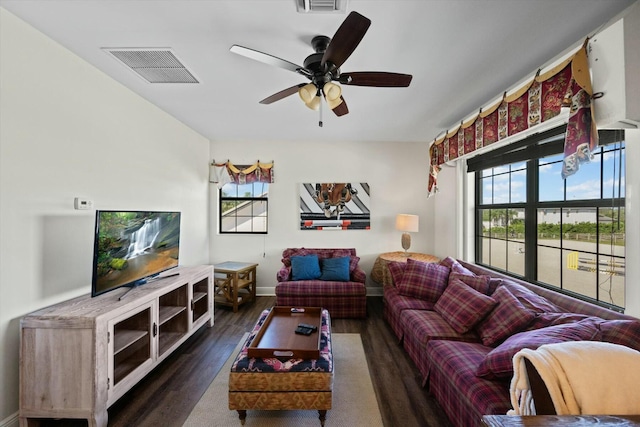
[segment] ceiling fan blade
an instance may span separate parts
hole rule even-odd
[[[384,72],[354,72],[352,73],[343,73],[338,80],[340,83],[348,85],[357,86],[391,87],[408,87],[410,84],[412,79],[412,75],[398,73]]]
[[[298,92],[299,88],[300,88],[306,85],[306,83],[302,83],[283,90],[272,95],[264,99],[259,102],[261,104],[270,104],[274,102],[278,101],[293,94]]]
[[[252,49],[237,45],[233,45],[230,49],[230,51],[237,54],[263,63],[281,68],[304,75],[308,75],[308,72],[304,67],[271,55]],[[307,73],[303,72],[307,71]]]
[[[321,66],[325,66],[327,62],[333,64],[334,68],[339,68],[353,52],[360,42],[371,24],[371,21],[367,18],[354,11],[353,10],[347,17],[338,29],[328,46],[321,60]]]
[[[341,103],[332,110],[338,117],[348,114],[349,112],[346,102],[342,96],[340,98],[343,102]]]

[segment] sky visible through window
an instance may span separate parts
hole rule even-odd
[[[615,147],[611,145],[596,150],[591,162],[582,164],[577,173],[566,178],[566,200],[564,195],[565,183],[561,176],[563,154],[559,154],[540,159],[539,164],[539,201],[587,200],[600,198],[600,176],[602,163],[602,198],[625,197],[625,190],[624,149],[620,160],[620,151],[611,151]],[[483,204],[517,203],[526,201],[526,171],[524,162],[483,170],[483,184]],[[493,173],[493,179],[489,178]]]

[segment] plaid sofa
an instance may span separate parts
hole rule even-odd
[[[535,348],[543,343],[571,340],[590,340],[605,341],[628,346],[640,351],[640,320],[620,313],[507,276],[479,266],[447,257],[439,263],[450,270],[448,285],[438,299],[427,301],[408,295],[407,280],[400,266],[390,266],[393,284],[384,287],[384,314],[385,318],[422,375],[423,383],[437,400],[454,426],[480,426],[482,415],[505,414],[511,407],[509,388],[512,372],[512,356],[519,348]],[[448,313],[441,301],[453,278],[460,279],[462,275],[473,286],[483,283],[482,293],[498,301],[489,311],[465,331],[447,317]],[[458,301],[450,293],[446,297],[457,312],[467,313],[462,317],[463,324],[473,313],[474,303],[467,297]],[[504,300],[498,295],[510,294]],[[418,280],[409,275],[409,281]]]
[[[366,274],[358,264],[359,259],[354,248],[288,248],[283,251],[282,258],[283,265],[276,275],[278,283],[275,289],[276,297],[276,304],[282,306],[297,306],[322,307],[328,310],[332,318],[366,318]],[[299,280],[292,280],[290,257],[304,255],[317,255],[319,259],[343,257],[350,257],[350,274],[349,281]]]

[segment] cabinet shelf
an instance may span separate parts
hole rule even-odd
[[[149,331],[133,330],[120,330],[115,333],[114,342],[114,355],[118,354],[139,340],[147,336]]]
[[[120,380],[124,378],[132,372],[139,366],[147,360],[149,360],[149,358],[145,359],[141,359],[135,360],[130,359],[127,363],[119,363],[114,369],[114,379],[117,384]]]
[[[205,292],[200,292],[194,291],[193,298],[194,303],[196,303],[207,296],[207,293]]]
[[[159,325],[162,325],[186,310],[186,307],[180,306],[160,306],[159,313]]]
[[[179,332],[166,332],[161,334],[159,342],[159,354],[163,354],[177,342],[185,335],[185,333]]]

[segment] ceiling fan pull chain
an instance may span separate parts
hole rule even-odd
[[[322,116],[323,110],[322,99],[320,99],[319,110],[319,127],[323,127],[323,123]]]

